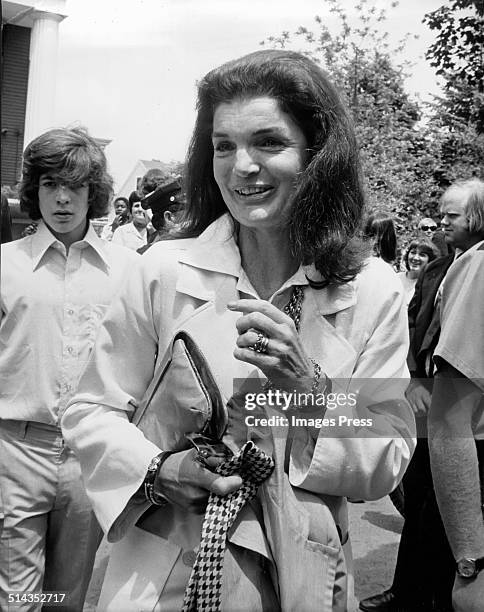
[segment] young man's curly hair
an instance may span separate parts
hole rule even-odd
[[[75,128],[60,128],[49,130],[32,141],[25,149],[23,161],[22,179],[19,192],[21,209],[29,214],[31,219],[36,220],[41,218],[38,196],[39,182],[40,176],[49,173],[68,185],[77,186],[83,183],[89,183],[89,203],[88,218],[102,217],[108,214],[109,204],[113,191],[113,179],[107,171],[107,162],[103,151],[93,138],[89,136],[85,129],[77,127]]]

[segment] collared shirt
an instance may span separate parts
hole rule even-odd
[[[147,230],[145,228],[140,232],[132,222],[117,228],[113,233],[111,241],[116,244],[124,246],[135,251],[147,244]]]
[[[131,263],[139,257],[125,248],[109,244],[99,238],[90,223],[85,239],[72,244],[67,254],[65,247],[49,230],[42,221],[36,233],[2,246],[2,260],[0,299],[0,418],[30,420],[57,425],[61,415],[76,388],[79,377],[94,342],[97,329],[109,304],[125,278]]]

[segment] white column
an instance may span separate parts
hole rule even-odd
[[[42,11],[34,11],[31,15],[34,21],[31,34],[30,49],[30,60],[24,138],[24,148],[34,138],[53,126],[55,103],[55,94],[57,74],[58,36],[59,22],[63,20],[65,16]]]

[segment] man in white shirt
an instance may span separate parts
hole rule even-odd
[[[33,220],[40,220],[37,233],[1,246],[0,340],[0,489],[3,500],[4,523],[0,536],[0,610],[38,610],[43,592],[55,592],[59,610],[82,610],[101,533],[85,493],[77,460],[64,442],[59,425],[60,419],[75,390],[83,367],[88,357],[105,310],[120,287],[130,266],[138,256],[127,249],[107,243],[97,236],[88,219],[106,214],[112,190],[112,180],[106,169],[106,158],[96,142],[80,128],[51,130],[32,141],[25,151],[20,197],[22,207]],[[26,592],[37,596],[16,600]]]

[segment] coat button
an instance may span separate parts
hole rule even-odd
[[[195,551],[191,550],[183,553],[182,558],[183,563],[187,566],[192,568],[194,564],[196,559],[196,555]]]

